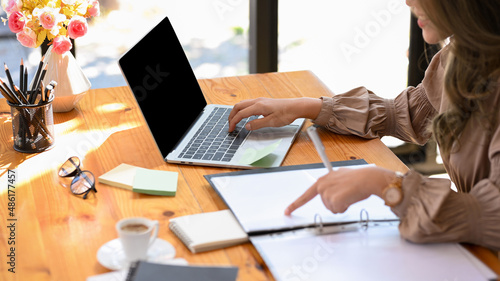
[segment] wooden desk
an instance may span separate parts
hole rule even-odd
[[[269,280],[273,278],[253,246],[249,244],[194,255],[168,230],[168,220],[173,217],[228,208],[204,179],[202,175],[231,171],[227,169],[166,164],[160,154],[131,93],[127,87],[119,87],[91,90],[72,112],[55,114],[56,146],[49,151],[38,154],[22,154],[13,150],[10,110],[3,99],[0,102],[0,280],[83,280],[87,277],[109,271],[98,263],[96,253],[103,244],[117,237],[114,224],[123,217],[142,216],[161,221],[159,237],[172,243],[177,251],[176,257],[184,258],[191,264],[235,265],[239,267],[238,280]],[[179,172],[178,191],[176,197],[159,197],[143,195],[97,183],[98,194],[91,194],[87,200],[73,194],[60,184],[56,169],[69,157],[77,155],[82,159],[84,168],[92,171],[96,177],[122,163],[126,163],[146,168]],[[308,96],[318,97],[332,94],[311,72],[297,72],[264,74],[203,80],[199,81],[208,103],[233,104],[241,100],[263,96],[279,98]],[[325,143],[327,154],[332,161],[364,158],[367,162],[391,169],[403,171],[408,168],[379,140],[365,140],[355,137],[337,135],[320,130],[320,135]],[[304,130],[294,144],[284,163],[289,165],[321,162]],[[16,221],[9,221],[9,201],[7,181],[8,170],[14,170],[16,177],[13,215]],[[489,251],[478,247],[470,247],[473,251],[499,274],[500,263]],[[10,247],[15,247],[15,274],[8,271]],[[16,223],[12,233],[7,227],[11,223]]]

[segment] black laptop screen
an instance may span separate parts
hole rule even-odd
[[[204,97],[182,47],[167,17],[157,25],[142,39],[125,54],[120,58],[119,63],[123,73],[129,85],[132,90],[160,150],[164,158],[170,152],[195,120],[206,105]]]

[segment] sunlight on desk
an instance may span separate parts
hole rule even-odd
[[[101,105],[97,107],[96,106],[96,110],[101,113],[106,113],[110,112],[121,111],[125,109],[126,107],[126,105],[122,103],[110,103],[108,104]]]
[[[28,154],[16,152],[12,146],[12,137],[6,142],[8,146],[2,154],[1,152],[0,169],[26,169],[32,171],[37,171],[37,173],[31,173],[29,177],[25,178],[20,175],[18,182],[20,184],[31,181],[37,176],[41,177],[47,173],[55,173],[60,165],[67,159],[72,156],[78,156],[84,161],[86,155],[97,150],[112,135],[119,132],[135,128],[139,126],[139,122],[132,122],[120,123],[115,126],[111,126],[105,129],[94,129],[88,130],[82,129],[83,121],[80,119],[75,118],[68,121],[57,124],[54,127],[55,135],[55,145],[51,150],[36,154]],[[2,185],[0,188],[0,195],[7,191],[7,186]],[[8,126],[11,126],[11,121],[7,120],[3,123],[9,123]]]

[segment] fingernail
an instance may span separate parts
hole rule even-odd
[[[245,126],[245,127],[247,130],[251,130],[251,124],[247,123]]]

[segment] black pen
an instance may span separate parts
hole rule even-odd
[[[57,85],[57,82],[53,81],[51,81],[45,88],[45,100],[48,101],[50,100],[52,95],[53,95],[53,91]]]
[[[50,88],[52,87],[50,84],[45,87],[43,95],[44,95],[46,101],[47,100],[48,102],[49,94],[49,90],[50,92],[49,86]]]

